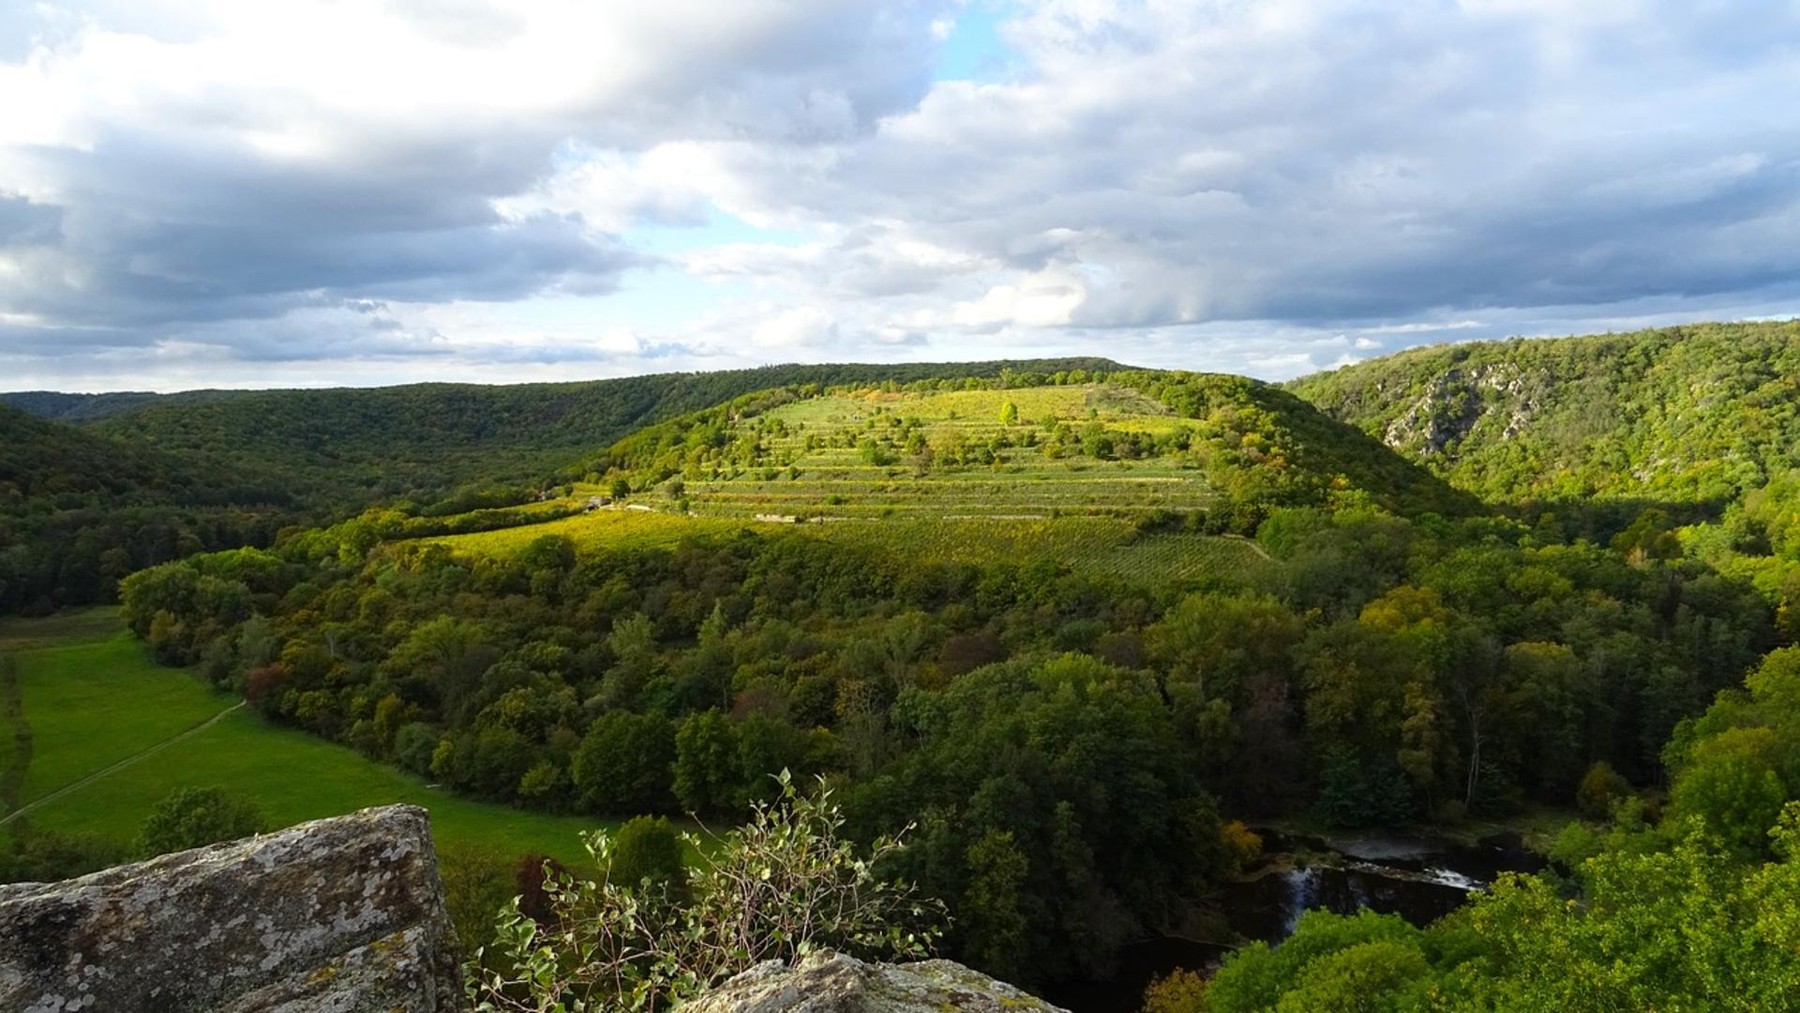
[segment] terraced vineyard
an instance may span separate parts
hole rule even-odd
[[[1141,513],[1159,509],[1189,510],[1204,507],[1213,497],[1203,475],[1190,461],[1100,450],[1099,442],[1115,448],[1128,433],[1176,439],[1191,425],[1159,404],[1122,387],[1091,385],[915,394],[864,390],[798,400],[752,417],[736,417],[704,447],[687,455],[679,474],[657,481],[657,476],[634,476],[640,489],[650,480],[666,501],[686,500],[687,509],[702,515],[756,517],[858,517],[921,514],[942,518],[995,515],[1026,519],[1075,512]],[[600,495],[607,490],[584,487],[581,492]]]
[[[847,543],[911,554],[938,561],[982,565],[1010,562],[1023,564],[1043,560],[1063,564],[1078,572],[1155,582],[1241,574],[1260,566],[1267,558],[1254,542],[1240,538],[1189,533],[1139,535],[1131,523],[1108,517],[1062,517],[1034,520],[988,517],[934,519],[921,517],[819,525],[818,536]]]
[[[1182,454],[1196,424],[1133,390],[1104,383],[1007,389],[915,393],[865,388],[796,399],[759,413],[736,413],[695,440],[690,426],[683,446],[662,452],[660,466],[616,470],[573,486],[571,501],[597,507],[585,514],[548,523],[435,539],[465,552],[513,553],[542,535],[566,535],[581,549],[673,545],[686,536],[793,526],[810,536],[945,562],[982,563],[1049,560],[1079,571],[1161,581],[1240,572],[1263,562],[1258,549],[1249,541],[1191,533],[1141,534],[1137,521],[1159,510],[1186,513],[1206,508],[1217,497],[1193,458]],[[632,491],[615,497],[620,480]]]

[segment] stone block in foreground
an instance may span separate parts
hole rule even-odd
[[[904,964],[871,964],[832,951],[818,951],[789,966],[778,960],[760,963],[680,1008],[683,1013],[934,1013],[957,1010],[985,1013],[1067,1013],[1043,1000],[946,959]]]
[[[0,886],[0,1011],[150,1013],[279,1011],[283,1013],[442,1013],[463,1008],[455,941],[444,903],[426,812],[418,807],[395,805],[300,825],[274,833],[164,856],[58,883]]]

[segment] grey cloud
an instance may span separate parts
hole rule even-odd
[[[240,321],[226,321],[172,329],[164,340],[180,344],[212,346],[230,360],[251,363],[327,362],[348,359],[429,359],[450,357],[455,351],[442,335],[430,330],[414,330],[385,315],[361,316],[341,309],[327,308],[297,313],[248,325]]]
[[[1114,20],[1074,33],[1055,7],[1012,32],[1034,70],[1013,84],[948,86],[796,186],[779,160],[747,158],[740,168],[766,181],[769,204],[821,221],[900,220],[918,237],[1029,272],[1057,266],[1087,270],[1089,291],[1072,322],[1085,327],[1146,327],[1217,320],[1317,322],[1405,317],[1445,307],[1603,305],[1663,294],[1755,293],[1800,274],[1800,248],[1782,238],[1800,218],[1800,145],[1788,123],[1800,100],[1800,77],[1786,49],[1741,26],[1770,14],[1791,29],[1798,15],[1743,1],[1716,5],[1646,4],[1638,17],[1583,22],[1582,8],[1482,17],[1445,4],[1402,13],[1383,3],[1318,3],[1319,15],[1299,29],[1256,30],[1242,8],[1126,7]],[[913,292],[906,265],[895,265],[892,285],[866,277],[860,292]]]
[[[50,325],[29,338],[6,334],[12,349],[46,347],[62,327],[65,348],[103,342],[147,345],[198,329],[246,356],[307,358],[346,351],[338,338],[285,325],[311,309],[361,298],[416,303],[519,300],[550,291],[594,295],[615,290],[624,272],[651,261],[572,214],[503,218],[495,203],[527,191],[553,171],[557,155],[571,143],[626,150],[678,137],[720,137],[786,144],[866,135],[881,117],[910,105],[928,88],[929,20],[942,4],[871,5],[849,0],[819,0],[806,4],[748,2],[732,11],[743,31],[643,38],[649,75],[628,93],[529,114],[427,111],[401,122],[329,118],[305,95],[270,89],[152,93],[132,116],[97,113],[83,145],[12,147],[14,171],[50,183],[53,205],[9,197],[6,162],[0,162],[0,252],[23,265],[11,280],[0,274],[0,312],[31,315]],[[503,43],[519,25],[503,6],[463,0],[449,6],[396,0],[393,7],[433,37],[476,48]],[[181,41],[194,37],[182,18],[172,16],[163,32],[153,9],[136,13],[96,0],[87,13],[98,22]],[[253,149],[248,131],[323,131],[329,146],[316,157],[284,158]],[[38,27],[46,44],[78,46],[82,17],[44,8]],[[640,5],[650,32],[662,16],[655,5]],[[645,209],[651,220],[671,214],[661,207]]]
[[[90,355],[115,349],[136,347],[145,343],[142,335],[124,329],[71,326],[50,327],[7,323],[0,320],[0,354],[51,358],[70,355]]]
[[[0,330],[4,350],[118,347],[197,339],[248,359],[447,355],[459,338],[409,326],[400,304],[524,300],[540,293],[608,293],[634,268],[673,263],[756,290],[744,303],[644,337],[629,354],[582,343],[487,342],[467,354],[523,364],[696,361],[754,354],[757,333],[813,354],[882,356],[922,349],[1107,351],[1126,329],[1156,365],[1210,364],[1278,375],[1421,341],[1788,307],[1800,294],[1800,178],[1798,7],[1739,0],[1714,3],[1394,5],[1376,0],[1271,0],[1260,4],[1021,3],[999,83],[931,82],[930,20],[959,9],[951,0],[872,5],[859,0],[747,1],[715,15],[733,30],[707,31],[707,8],[672,0],[632,6],[631,41],[651,57],[629,88],[538,111],[325,122],[304,96],[267,92],[178,96],[140,116],[100,120],[91,146],[10,152],[56,193],[55,204],[13,198],[0,161],[0,253],[19,262],[14,281],[0,274],[0,312],[30,313],[52,326]],[[654,259],[574,214],[495,210],[584,158],[630,160],[665,142],[690,142],[713,158],[725,180],[643,188],[617,217],[676,226],[709,220],[706,195],[814,239],[803,248]],[[427,34],[473,50],[513,38],[520,21],[503,3],[390,1]],[[246,147],[246,129],[326,127],[336,144],[313,159],[270,158]],[[1007,288],[1071,297],[1064,322],[1051,313],[951,313]],[[818,310],[816,334],[783,313]],[[1476,316],[1479,328],[1429,329]]]
[[[62,220],[62,209],[54,206],[35,203],[26,198],[0,193],[0,249],[14,245],[34,245],[53,241]]]
[[[761,15],[743,18],[736,33],[694,33],[667,46],[665,61],[627,97],[598,111],[608,119],[601,131],[629,130],[636,143],[665,139],[673,133],[692,138],[810,143],[851,138],[869,133],[882,117],[911,107],[928,89],[933,56],[928,26],[933,17],[953,5],[943,0],[915,0],[878,4],[857,0],[819,0],[801,4],[744,3],[737,10]]]

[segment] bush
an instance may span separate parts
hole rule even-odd
[[[69,834],[29,826],[19,823],[8,828],[8,833],[0,837],[0,883],[31,882],[51,882],[87,874],[128,860],[130,856],[122,845],[97,835]]]
[[[1604,761],[1598,761],[1591,765],[1578,786],[1576,796],[1576,804],[1582,816],[1587,819],[1597,821],[1608,819],[1614,805],[1630,794],[1631,786],[1611,765]]]
[[[1334,827],[1393,826],[1406,824],[1416,816],[1416,807],[1404,775],[1392,761],[1365,761],[1346,747],[1337,746],[1328,750],[1324,758],[1320,790],[1315,805],[1315,814],[1322,821]]]
[[[438,864],[446,910],[459,939],[466,946],[486,945],[492,940],[494,911],[507,904],[515,886],[511,862],[505,854],[487,848],[466,843],[444,845],[438,849]]]
[[[249,836],[266,829],[261,810],[253,801],[235,795],[219,787],[186,787],[177,790],[159,802],[142,825],[135,851],[143,858]]]
[[[679,880],[683,872],[681,836],[665,817],[637,817],[624,824],[614,839],[608,879],[625,885],[644,882],[672,884]]]
[[[481,1011],[596,1011],[664,1009],[766,959],[790,960],[825,946],[870,959],[915,958],[927,955],[941,931],[942,905],[915,897],[912,885],[884,880],[875,870],[903,846],[898,838],[878,839],[866,857],[838,836],[844,819],[826,791],[801,796],[784,770],[779,802],[755,805],[750,823],[705,845],[690,834],[683,838],[701,857],[698,866],[687,870],[680,903],[672,886],[647,878],[623,882],[625,832],[594,831],[586,841],[600,878],[582,881],[560,876],[545,886],[559,917],[548,929],[521,911],[517,899],[502,912],[496,927],[496,955],[477,950],[467,969],[471,1002]],[[647,842],[662,832],[649,820],[631,836]],[[484,960],[515,969],[506,974],[484,966]]]
[[[1261,857],[1263,845],[1261,836],[1252,831],[1240,820],[1232,820],[1220,825],[1220,841],[1229,868],[1235,875],[1249,868]]]
[[[1207,1007],[1205,994],[1206,988],[1206,977],[1200,973],[1192,970],[1178,968],[1168,975],[1154,979],[1145,989],[1142,1006],[1144,1013],[1205,1013]]]

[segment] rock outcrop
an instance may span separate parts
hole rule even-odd
[[[907,964],[870,964],[836,952],[818,951],[789,966],[780,961],[768,961],[742,973],[680,1008],[685,1013],[941,1013],[950,1009],[982,1013],[1066,1013],[1040,999],[953,962],[939,959]]]
[[[446,912],[425,810],[410,806],[390,806],[304,824],[275,833],[161,857],[54,884],[22,884],[0,887],[0,1009],[33,1013],[96,1011],[115,1013],[206,1011],[306,1013],[442,1013],[463,1008],[455,940]]]

